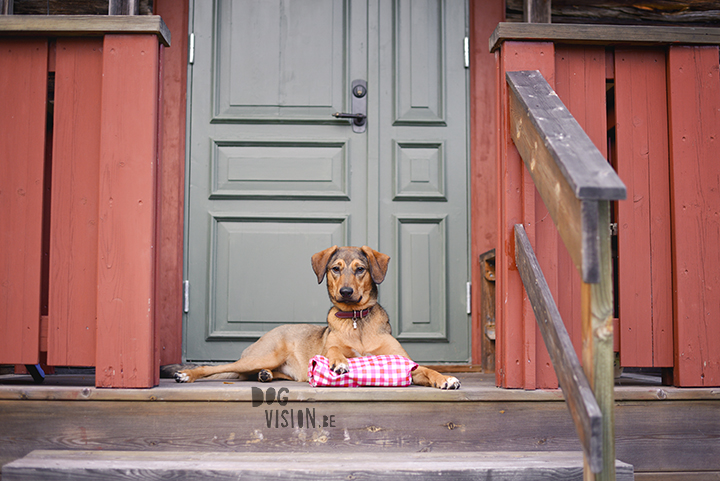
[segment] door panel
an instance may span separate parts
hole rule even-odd
[[[214,119],[261,120],[306,119],[312,121],[325,121],[328,116],[342,108],[346,92],[345,66],[351,61],[343,47],[350,41],[346,18],[349,13],[349,2],[306,1],[298,2],[276,0],[228,1],[217,1],[214,21],[216,62],[214,66],[217,93]]]
[[[195,60],[192,70],[187,269],[191,295],[185,333],[187,360],[235,360],[247,345],[280,323],[323,322],[330,304],[324,286],[318,286],[310,265],[310,255],[332,245],[369,245],[393,257],[388,278],[380,288],[381,301],[391,315],[394,330],[414,358],[421,361],[465,361],[469,357],[468,318],[464,311],[467,271],[465,70],[462,64],[462,40],[465,30],[464,2],[413,2],[220,0],[198,3],[194,6]],[[356,79],[368,80],[368,127],[365,133],[353,133],[349,121],[332,118],[331,113],[351,111],[351,82]],[[455,29],[456,53],[449,55],[447,34]]]
[[[469,359],[469,317],[467,313],[466,283],[469,278],[468,249],[467,124],[466,75],[462,48],[465,35],[465,3],[460,1],[424,0],[397,0],[393,2],[380,2],[380,34],[379,73],[381,85],[392,85],[387,98],[380,101],[379,129],[380,243],[395,263],[381,291],[381,301],[390,316],[395,334],[415,360],[429,362],[446,361],[461,362]]]

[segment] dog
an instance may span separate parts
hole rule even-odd
[[[311,262],[319,284],[326,278],[327,290],[332,306],[327,315],[327,326],[304,324],[279,326],[266,333],[257,341],[245,349],[238,361],[229,364],[214,366],[202,366],[177,372],[173,375],[177,382],[191,382],[208,377],[219,378],[256,376],[260,381],[267,382],[277,378],[304,382],[308,381],[308,364],[315,355],[322,355],[328,359],[331,370],[337,374],[348,373],[348,358],[372,355],[397,355],[410,358],[399,342],[392,336],[388,316],[377,300],[377,286],[385,279],[390,257],[367,247],[342,247],[334,246],[312,255]],[[460,381],[452,376],[447,376],[423,366],[418,366],[412,373],[413,384],[444,389],[459,389]]]

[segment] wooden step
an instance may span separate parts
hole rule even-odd
[[[235,480],[245,478],[268,480],[352,480],[372,479],[397,481],[405,479],[420,480],[438,479],[507,481],[560,479],[566,481],[583,479],[583,466],[582,453],[576,452],[397,453],[238,453],[214,452],[80,451],[38,450],[2,467],[2,481],[88,479],[103,480],[154,479],[192,480]],[[633,466],[617,461],[616,466],[616,480],[621,481],[633,480]]]
[[[235,453],[299,452],[344,454],[391,452],[396,454],[518,451],[543,452],[580,451],[580,442],[560,391],[530,391],[497,389],[494,374],[457,374],[463,384],[459,391],[443,391],[415,386],[403,388],[313,388],[306,383],[280,381],[264,384],[256,382],[208,381],[182,385],[166,378],[154,389],[95,389],[93,375],[48,375],[44,383],[37,386],[29,376],[0,376],[0,466],[21,458],[36,450],[77,449],[103,451],[193,451]],[[720,458],[717,454],[717,435],[720,431],[720,391],[713,388],[682,389],[660,386],[659,377],[656,383],[633,380],[633,384],[616,386],[616,458],[634,466],[636,478],[645,480],[670,479],[720,481]],[[265,403],[258,405],[252,401],[255,390],[262,390]],[[273,389],[275,402],[266,403]],[[299,411],[304,425],[299,426]]]

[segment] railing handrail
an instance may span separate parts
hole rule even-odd
[[[577,432],[592,471],[597,472],[602,469],[602,413],[579,361],[570,338],[533,250],[524,228],[521,224],[515,224],[516,256],[517,267],[527,292],[542,336],[549,353],[565,399],[576,427]]]
[[[527,71],[507,72],[508,85],[529,115],[529,120],[534,124],[535,130],[544,134],[545,146],[578,199],[583,200],[618,200],[626,198],[626,187],[583,129],[565,106],[539,71]]]
[[[511,135],[552,218],[584,283],[596,284],[600,282],[601,267],[599,263],[600,256],[599,207],[601,201],[618,200],[626,198],[625,186],[556,94],[538,71],[522,71],[506,73],[510,96]]]
[[[582,278],[583,354],[585,365],[583,371],[522,224],[515,225],[516,253],[517,265],[583,447],[587,468],[604,480],[614,480],[615,451],[614,446],[612,319],[613,302],[609,231],[610,201],[624,199],[627,195],[625,186],[612,168],[540,73],[536,71],[506,72],[509,89],[510,134]]]

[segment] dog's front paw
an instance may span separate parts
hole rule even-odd
[[[349,367],[346,363],[342,362],[337,362],[332,364],[330,368],[335,374],[340,375],[349,372]]]
[[[184,383],[193,382],[193,379],[184,371],[179,371],[174,374],[175,381],[179,383]]]
[[[452,390],[459,389],[461,384],[459,380],[455,377],[450,376],[446,378],[444,382],[439,386],[440,389],[445,390]]]

